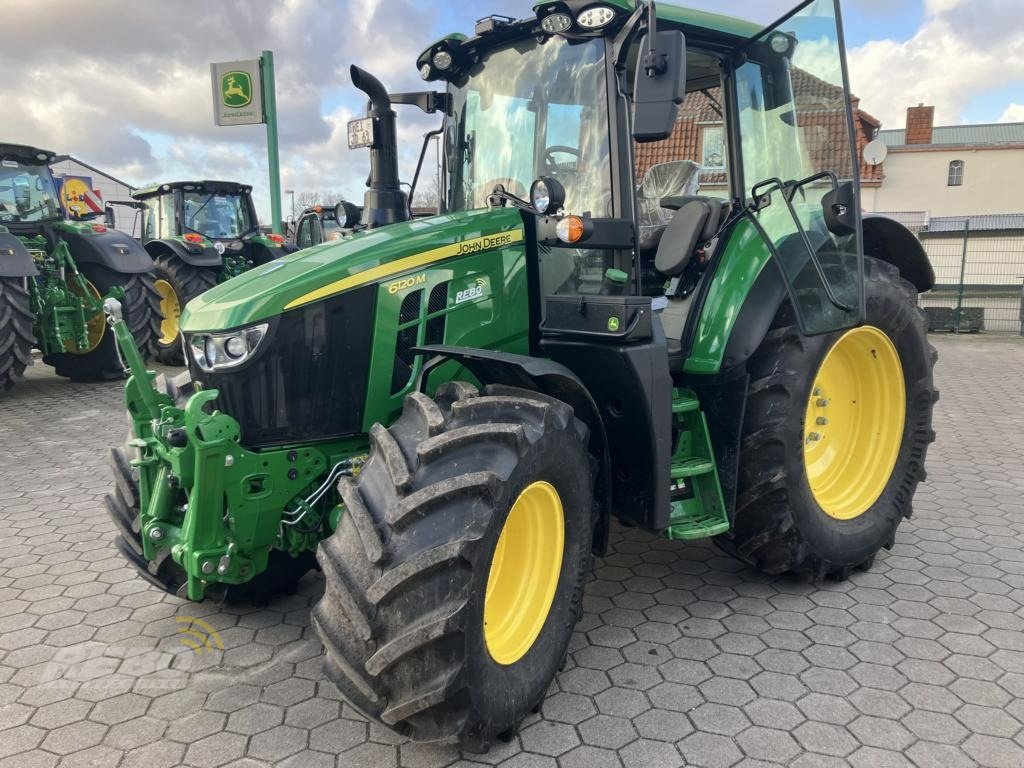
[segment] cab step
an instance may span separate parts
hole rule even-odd
[[[670,539],[689,540],[708,538],[728,531],[730,527],[706,421],[698,400],[692,391],[677,388],[673,394],[672,412],[677,436],[670,468],[671,488],[671,508],[666,536]]]

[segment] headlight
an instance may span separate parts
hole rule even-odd
[[[236,367],[252,357],[268,330],[268,323],[231,332],[216,334],[199,333],[189,336],[189,345],[192,357],[202,370],[211,372]]]
[[[572,18],[567,14],[559,12],[546,16],[541,22],[542,29],[549,34],[559,34],[568,30],[572,25]]]
[[[589,30],[594,30],[599,29],[609,24],[615,17],[615,11],[611,8],[607,6],[594,6],[579,13],[576,19],[577,23],[582,27]]]
[[[541,214],[553,214],[558,212],[565,203],[565,189],[556,179],[549,177],[541,177],[532,184],[530,192],[530,200],[534,208]]]
[[[448,69],[452,66],[453,60],[451,53],[442,49],[433,55],[432,62],[436,68],[443,71]]]

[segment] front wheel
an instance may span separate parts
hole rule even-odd
[[[854,568],[869,566],[879,549],[893,545],[897,526],[912,513],[912,496],[925,474],[925,453],[934,436],[931,424],[935,393],[932,374],[937,352],[927,341],[924,314],[917,308],[917,292],[892,265],[866,258],[866,325],[846,331],[811,337],[800,336],[787,303],[747,367],[751,377],[743,426],[737,502],[731,531],[716,540],[724,549],[768,573],[794,572],[843,578]]]
[[[219,267],[199,267],[188,264],[176,256],[160,256],[155,261],[153,272],[159,303],[160,323],[156,341],[156,356],[162,363],[172,366],[184,365],[184,352],[180,339],[179,318],[187,302],[218,284]]]
[[[312,617],[326,648],[325,673],[361,713],[414,740],[457,742],[470,751],[485,751],[496,737],[512,732],[531,709],[538,706],[566,655],[571,634],[580,613],[584,582],[590,568],[592,479],[586,429],[566,403],[530,391],[490,385],[481,395],[468,384],[443,384],[435,400],[417,393],[408,396],[402,416],[388,429],[376,424],[371,431],[371,455],[355,483],[343,478],[339,488],[346,509],[333,535],[321,544],[318,557],[326,578],[326,591]]]
[[[117,285],[125,291],[121,301],[124,320],[144,358],[150,356],[158,325],[157,306],[152,277],[148,274],[121,274],[95,264],[83,264],[78,268],[85,279],[85,289],[94,298],[100,298]],[[87,321],[88,345],[82,350],[70,342],[66,347],[67,351],[44,356],[43,361],[55,368],[55,372],[76,382],[109,381],[125,378],[125,370],[118,353],[113,333],[107,325],[102,309]],[[76,284],[69,281],[70,290],[76,294],[81,290]]]

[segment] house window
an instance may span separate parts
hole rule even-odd
[[[703,170],[720,170],[725,168],[725,155],[724,128],[720,126],[704,126],[702,132],[702,160],[701,164]]]
[[[949,163],[948,176],[948,186],[960,186],[963,184],[964,172],[964,161],[960,160],[954,160]]]

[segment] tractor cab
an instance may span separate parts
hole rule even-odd
[[[657,19],[645,17],[648,6],[616,1],[594,6],[573,2],[537,4],[537,18],[518,21],[495,16],[477,23],[477,37],[450,36],[432,45],[417,59],[424,79],[447,83],[449,100],[444,126],[446,204],[449,211],[515,205],[541,213],[540,223],[564,226],[570,238],[539,230],[539,296],[653,296],[671,347],[681,356],[704,341],[695,322],[686,327],[700,281],[728,233],[762,240],[781,268],[803,329],[813,333],[856,325],[861,313],[856,147],[842,52],[842,33],[834,3],[817,1],[805,5],[768,29],[725,17],[658,4]]]
[[[0,145],[0,224],[13,232],[39,232],[46,222],[56,222],[64,218],[50,166],[54,159],[53,153],[25,146],[11,145]]]

